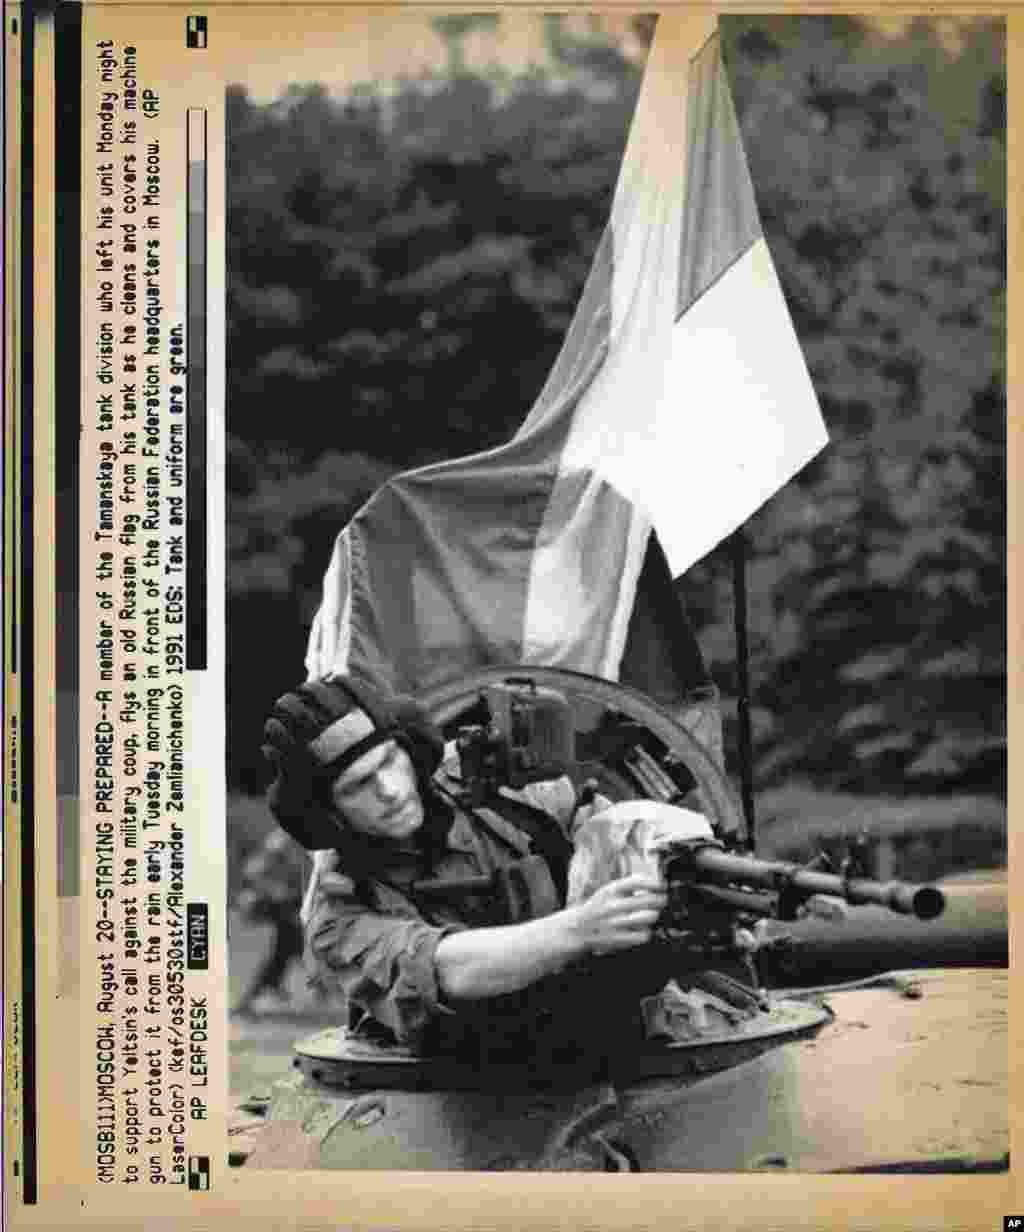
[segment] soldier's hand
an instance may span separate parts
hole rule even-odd
[[[317,889],[327,897],[351,897],[355,891],[355,884],[352,878],[340,871],[339,866],[339,857],[337,852],[331,852],[320,870]]]
[[[667,905],[667,891],[662,878],[645,874],[634,874],[606,884],[584,901],[566,909],[572,915],[572,924],[587,951],[598,954],[631,948],[649,943],[655,923]]]

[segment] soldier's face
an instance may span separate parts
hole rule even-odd
[[[331,791],[332,803],[354,830],[372,836],[400,840],[408,838],[418,830],[424,819],[424,811],[413,764],[405,750],[391,739],[372,748],[344,771],[333,783]]]

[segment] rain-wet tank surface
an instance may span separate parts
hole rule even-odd
[[[739,1171],[757,1169],[943,1172],[1002,1170],[1008,1166],[1008,971],[964,968],[908,971],[867,981],[863,987],[814,995],[830,1006],[835,1020],[812,1039],[795,1041],[695,1085],[681,1095],[668,1084],[656,1082],[629,1092],[624,1101],[632,1143],[643,1170]]]
[[[293,1073],[277,1082],[242,1143],[236,1140],[234,1162],[251,1167],[337,1169],[613,1169],[649,1171],[744,1171],[749,1170],[927,1172],[997,1171],[1008,1167],[1007,971],[969,968],[906,971],[823,992],[802,990],[772,996],[772,1007],[735,1031],[650,1051],[607,1080],[564,1090],[506,1092],[437,1089],[434,1074],[417,1091],[415,1079],[393,1075],[379,1088],[372,1084],[372,1063],[336,1029],[323,1030],[297,1042]],[[393,1057],[391,1069],[416,1068],[418,1059]]]

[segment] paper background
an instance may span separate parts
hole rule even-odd
[[[51,669],[56,637],[54,579],[49,554],[37,552],[34,582],[37,613],[35,667],[37,843],[37,950],[40,1203],[34,1210],[8,1206],[14,1227],[123,1226],[151,1229],[223,1227],[225,1218],[258,1227],[491,1228],[686,1228],[690,1227],[964,1229],[1002,1227],[1002,1216],[1024,1210],[1019,1168],[1004,1177],[876,1177],[662,1175],[637,1177],[356,1175],[228,1173],[208,1196],[183,1193],[179,1203],[151,1190],[136,1207],[123,1189],[110,1196],[79,1193],[73,1161],[80,1155],[79,1127],[69,1070],[76,1027],[68,1000],[57,995],[60,938],[68,925],[58,909],[55,879],[45,873],[56,866],[53,817],[55,713]],[[199,72],[191,56],[183,74],[182,9],[153,4],[100,6],[114,38],[136,41],[150,81],[161,75],[165,106],[207,106],[210,110],[211,216],[222,195],[220,125],[224,81],[238,78],[232,67],[239,57],[252,64],[261,45],[271,60],[293,55],[306,65],[307,47],[326,41],[313,30],[338,31],[338,22],[362,25],[355,10],[302,8],[302,23],[283,17],[284,6],[234,5],[206,8],[218,30]],[[42,19],[36,32],[36,365],[34,381],[39,431],[34,445],[37,476],[45,476],[53,451],[52,426],[40,409],[53,402],[52,345],[56,288],[45,242],[52,233],[52,22]],[[1014,429],[1019,417],[1020,361],[1014,338],[1019,332],[1022,207],[1020,201],[1021,119],[1016,86],[1024,53],[1024,18],[1012,12],[1006,25],[1009,81],[1010,422]],[[212,264],[210,304],[211,407],[218,405],[215,383],[222,368],[222,290]],[[36,482],[35,531],[38,546],[53,542],[53,493],[44,482]],[[222,737],[216,656],[202,707],[211,716],[207,747],[216,748]],[[1011,724],[1016,730],[1020,621],[1011,618]],[[216,810],[222,789],[218,758],[203,769],[207,802]],[[1018,527],[1016,436],[1013,431],[1009,467],[1010,521]],[[16,973],[19,940],[16,927],[5,929],[6,973]],[[1011,1002],[1012,1055],[1021,1056],[1019,992]],[[1017,613],[1016,533],[1011,535],[1011,617]],[[1011,1157],[1021,1146],[1021,1112],[1015,1100],[1011,1124]],[[1010,826],[1011,869],[1019,858],[1017,826]],[[87,11],[82,43],[87,46],[94,15]],[[8,838],[6,862],[10,870],[18,846]],[[210,902],[223,873],[211,868]],[[222,543],[212,541],[210,560],[222,559]],[[1016,799],[1020,771],[1011,771],[1011,791]],[[210,626],[217,644],[217,614],[211,609]],[[1016,1062],[1013,1091],[1018,1094],[1021,1063]],[[1013,912],[1010,929],[1015,939],[1019,925]],[[9,874],[7,894],[18,892]]]

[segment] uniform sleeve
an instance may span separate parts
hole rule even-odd
[[[315,972],[328,986],[339,989],[350,1003],[368,1012],[371,1017],[394,1033],[399,1042],[415,1045],[432,1018],[451,1011],[441,1003],[434,956],[441,938],[458,926],[435,927],[424,922],[409,904],[408,915],[382,914],[369,909],[355,896],[316,889],[306,926],[307,956]]]

